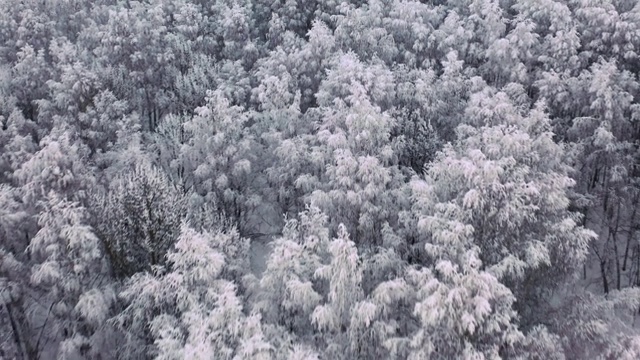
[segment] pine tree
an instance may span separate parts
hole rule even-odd
[[[166,254],[171,247],[179,231],[181,222],[186,213],[186,204],[182,194],[168,179],[162,171],[154,166],[146,159],[142,158],[113,178],[105,191],[95,193],[91,200],[94,225],[103,245],[111,266],[112,275],[116,278],[127,278],[140,271],[147,271],[156,266],[164,264]]]

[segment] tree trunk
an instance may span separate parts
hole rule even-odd
[[[614,249],[614,253],[616,269],[616,287],[619,291],[621,287],[621,266],[619,257],[619,253],[617,241],[617,233],[619,228],[620,212],[620,202],[618,202],[616,209],[616,215],[615,227],[609,229],[613,241]]]
[[[635,197],[633,204],[633,210],[629,220],[630,226],[629,232],[627,238],[622,268],[623,272],[627,270],[627,264],[629,253],[630,245],[636,230],[635,222],[635,218],[637,213],[638,204],[640,200],[640,194]]]
[[[621,267],[620,260],[618,254],[618,250],[617,241],[615,233],[614,233],[613,237],[614,245],[614,252],[616,268],[616,286],[617,290],[621,290]]]
[[[18,350],[19,359],[30,360],[38,359],[37,349],[34,349],[29,341],[29,337],[25,332],[24,328],[27,324],[23,311],[21,311],[22,306],[18,305],[16,309],[11,303],[5,303],[4,306],[7,313],[12,330],[14,341]]]
[[[603,284],[603,289],[605,294],[608,294],[609,292],[609,286],[606,273],[606,259],[605,261],[604,259],[600,261],[600,266]]]
[[[636,262],[636,280],[635,284],[636,286],[640,286],[640,249],[638,245],[637,244],[635,248]]]

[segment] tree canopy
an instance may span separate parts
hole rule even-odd
[[[343,1],[195,0],[0,0],[0,215],[0,359],[234,359],[640,359],[640,334],[635,325],[640,309],[640,3],[634,0],[347,0]]]

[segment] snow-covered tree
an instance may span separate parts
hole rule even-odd
[[[111,266],[112,274],[117,278],[128,277],[139,271],[149,270],[154,266],[164,264],[166,254],[172,246],[179,231],[181,222],[186,213],[186,204],[182,194],[168,179],[162,171],[143,158],[112,179],[105,191],[94,194],[92,201],[93,224],[102,242]]]
[[[563,285],[585,260],[589,243],[596,235],[579,226],[579,218],[568,210],[568,191],[573,182],[569,177],[563,148],[553,142],[549,120],[541,103],[527,113],[522,114],[511,104],[506,94],[487,90],[472,96],[466,112],[469,124],[458,127],[459,139],[454,145],[447,146],[430,167],[426,180],[415,182],[416,209],[422,212],[418,225],[429,237],[425,237],[426,255],[434,262],[435,270],[428,270],[423,277],[434,288],[426,292],[429,306],[437,306],[436,298],[456,299],[446,294],[455,293],[457,299],[449,315],[434,319],[430,311],[425,310],[425,319],[447,321],[452,330],[481,335],[486,324],[493,331],[500,329],[506,333],[484,333],[490,337],[506,335],[488,348],[482,347],[492,343],[481,336],[483,346],[478,347],[471,342],[455,351],[488,352],[494,355],[510,353],[509,348],[522,340],[517,328],[513,328],[517,318],[515,308],[525,329],[536,323],[546,324],[550,319],[540,313],[551,297],[551,291]],[[476,312],[464,312],[467,300],[474,304]],[[491,316],[498,316],[498,323],[490,326]],[[484,295],[480,295],[477,281],[481,281]],[[485,300],[491,305],[480,311]]]
[[[318,133],[312,141],[309,156],[312,166],[307,173],[301,174],[296,181],[296,187],[308,189],[309,200],[324,211],[329,216],[333,232],[341,222],[346,226],[356,245],[382,245],[382,229],[385,223],[395,223],[398,210],[403,206],[404,176],[397,167],[398,159],[396,153],[400,139],[391,139],[391,133],[395,120],[387,113],[382,111],[374,102],[383,103],[390,99],[393,78],[387,76],[373,76],[378,70],[383,75],[388,75],[384,68],[375,66],[370,70],[352,54],[346,54],[336,59],[336,67],[322,86],[318,96],[321,108]]]
[[[0,358],[216,358],[295,359],[520,358],[524,359],[637,358],[639,341],[632,324],[638,311],[640,186],[640,81],[640,4],[634,0],[310,0],[5,0],[0,2],[0,209]]]
[[[34,335],[35,329],[30,327],[26,319],[27,299],[24,289],[28,289],[25,280],[29,278],[29,267],[24,263],[28,260],[25,254],[29,239],[24,236],[24,229],[29,229],[30,222],[24,209],[20,204],[17,189],[3,184],[0,188],[0,226],[0,284],[2,290],[0,294],[0,301],[2,305],[0,312],[6,320],[0,323],[0,332],[3,336],[0,340],[0,353],[7,357],[26,358],[37,354],[37,347],[34,341]]]
[[[368,302],[362,302],[364,295],[362,289],[362,269],[356,246],[349,238],[346,228],[341,225],[338,230],[337,237],[330,242],[327,247],[330,261],[316,269],[314,276],[328,285],[326,296],[323,300],[313,311],[311,318],[313,325],[323,336],[323,340],[327,343],[326,355],[338,359],[356,358],[361,357],[365,354],[375,354],[375,349],[366,342],[367,331],[375,314],[376,309],[374,305]]]
[[[315,271],[320,267],[323,253],[326,249],[329,238],[329,232],[326,227],[327,217],[316,207],[311,207],[299,215],[299,220],[292,219],[287,222],[283,230],[283,237],[274,240],[272,250],[267,261],[266,268],[259,285],[260,290],[257,295],[256,309],[260,310],[266,322],[284,328],[284,330],[304,339],[312,331],[311,315],[322,298],[315,288],[313,283]]]
[[[45,316],[43,328],[50,339],[61,341],[58,351],[58,358],[84,357],[102,351],[101,347],[92,347],[99,339],[92,339],[95,330],[105,324],[110,305],[115,298],[110,287],[103,288],[100,279],[104,275],[106,264],[102,255],[100,243],[85,219],[86,211],[74,204],[59,198],[55,193],[51,193],[38,220],[39,230],[31,241],[28,249],[33,260],[37,262],[32,268],[31,283],[38,288],[46,289],[44,308],[38,309],[38,313]],[[47,323],[49,317],[53,318]]]
[[[159,359],[271,359],[271,347],[262,334],[259,314],[245,316],[242,297],[237,293],[237,285],[224,276],[230,255],[241,257],[248,254],[229,252],[229,247],[240,241],[237,231],[219,228],[210,232],[197,232],[184,223],[174,249],[167,256],[166,267],[156,267],[153,273],[146,272],[137,274],[130,279],[121,295],[129,306],[113,320],[127,333],[126,343],[122,350],[122,356],[129,357],[146,355]],[[144,342],[146,336],[151,342]]]
[[[260,203],[261,199],[255,188],[256,178],[256,163],[258,147],[252,134],[248,131],[246,124],[249,120],[248,114],[239,106],[233,106],[220,90],[208,93],[206,106],[199,107],[193,117],[184,123],[185,141],[181,148],[181,164],[184,177],[181,181],[184,185],[185,190],[191,190],[205,202],[217,207],[217,211],[232,219],[242,233],[247,231],[251,214]]]

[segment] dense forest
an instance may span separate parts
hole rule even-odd
[[[630,0],[0,0],[0,359],[234,359],[336,360],[365,359],[640,359],[640,332],[635,323],[640,314],[640,1]]]

